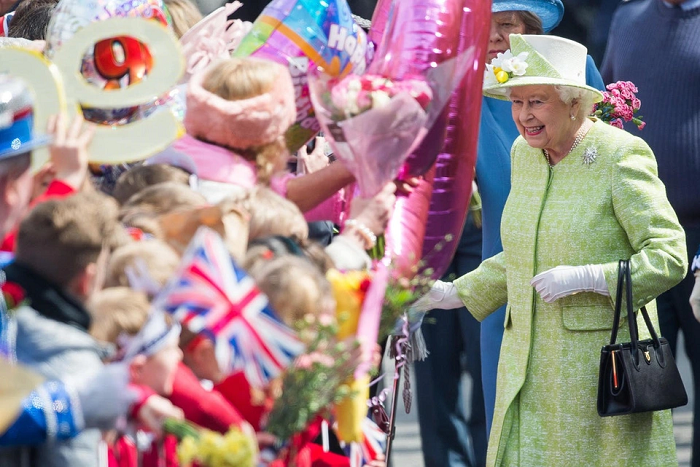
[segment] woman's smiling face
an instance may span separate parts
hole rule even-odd
[[[519,132],[531,147],[541,149],[553,149],[559,151],[573,136],[575,132],[575,121],[571,119],[571,115],[576,115],[572,105],[564,103],[554,86],[548,85],[529,85],[529,86],[512,87],[510,98],[512,105],[512,116]]]

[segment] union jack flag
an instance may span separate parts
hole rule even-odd
[[[304,348],[294,332],[281,322],[269,305],[267,297],[259,291],[253,279],[247,275],[243,269],[237,266],[217,233],[205,227],[200,227],[184,255],[178,273],[154,300],[154,307],[166,311],[195,334],[203,333],[214,340],[218,351],[224,342],[229,354],[228,370],[232,372],[243,371],[251,385],[260,388],[281,373]]]
[[[370,418],[364,418],[362,424],[362,429],[364,436],[362,443],[350,443],[343,446],[344,451],[346,455],[350,460],[350,467],[361,467],[372,461],[378,460],[384,453],[386,446],[386,435]]]

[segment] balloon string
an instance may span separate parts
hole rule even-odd
[[[396,340],[395,357],[396,362],[396,366],[394,376],[394,380],[400,378],[400,370],[405,366],[406,362],[406,358],[404,350],[408,342],[410,337],[409,324],[405,314],[402,318],[403,322],[402,327],[402,334],[400,338]]]
[[[401,330],[401,338],[396,341],[396,357],[397,365],[395,370],[394,379],[396,379],[400,374],[399,370],[406,364],[405,356],[403,351],[404,343],[408,342],[410,335],[409,323],[406,314],[401,318],[403,322]],[[377,384],[386,377],[386,371],[370,382],[368,386],[370,388]]]
[[[386,376],[386,372],[384,373],[383,373],[375,379],[370,382],[368,386],[370,388],[377,384]]]

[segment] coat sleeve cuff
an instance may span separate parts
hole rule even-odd
[[[469,312],[473,315],[476,320],[480,322],[484,320],[493,310],[488,310],[488,304],[478,299],[470,290],[467,286],[468,280],[466,275],[454,280],[453,283],[456,289],[460,299]]]

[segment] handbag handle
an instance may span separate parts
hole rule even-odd
[[[622,299],[621,301],[622,295],[623,287],[625,279],[625,260],[620,260],[618,267],[618,274],[616,296],[614,311],[614,315],[613,324],[610,342],[610,345],[614,345],[616,341],[618,332],[621,311]]]
[[[622,305],[622,292],[623,284],[625,287],[625,293],[629,332],[630,332],[631,348],[636,363],[638,364],[638,329],[635,315],[633,311],[633,301],[631,275],[629,260],[619,260],[617,292],[614,313],[614,319],[610,345],[614,345],[616,341],[618,331]],[[652,338],[653,344],[655,349],[659,348],[661,344],[657,334],[650,319],[646,308],[642,306],[641,311],[646,325]]]

